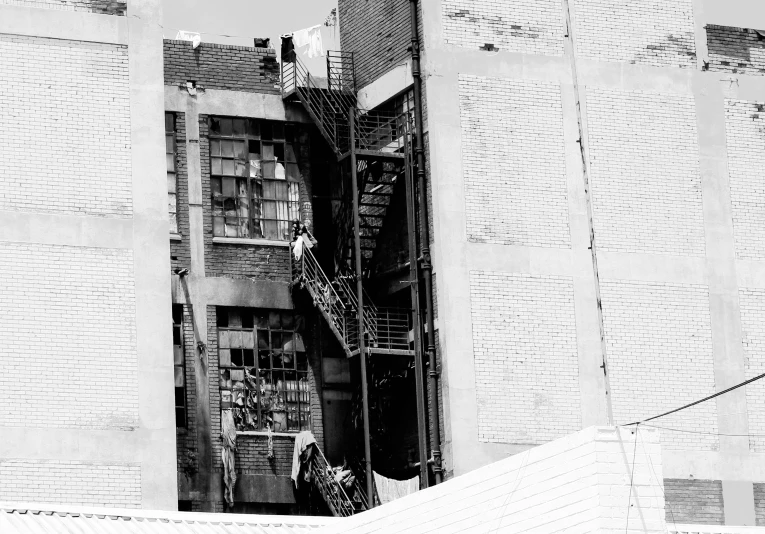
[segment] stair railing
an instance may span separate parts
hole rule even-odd
[[[348,322],[349,311],[311,251],[305,247],[298,263],[300,271],[297,277],[301,284],[308,288],[314,299],[314,304],[322,310],[343,340],[347,340],[349,336]]]
[[[315,453],[313,456],[311,463],[312,476],[314,484],[335,516],[344,517],[348,517],[352,515],[357,511],[354,502],[358,502],[364,511],[369,508],[366,497],[363,493],[359,493],[357,488],[354,497],[358,500],[354,500],[350,498],[340,482],[335,479],[335,475],[329,464],[320,449],[314,445]]]

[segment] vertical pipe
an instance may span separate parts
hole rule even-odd
[[[362,278],[362,263],[359,208],[359,193],[357,177],[357,163],[355,149],[355,109],[349,108],[351,181],[353,202],[355,266],[357,299],[358,335],[358,340],[362,387],[363,428],[364,438],[366,484],[367,495],[370,509],[374,506],[373,480],[372,476],[368,388],[364,327],[363,289]]]
[[[425,409],[424,374],[421,335],[421,316],[418,285],[419,281],[419,275],[417,267],[417,232],[415,212],[415,199],[413,179],[411,168],[412,161],[408,136],[412,131],[408,108],[405,112],[404,134],[405,174],[407,212],[407,222],[409,238],[410,279],[411,297],[413,305],[413,314],[412,329],[414,333],[415,369],[418,436],[421,488],[425,490],[429,485],[428,469],[427,428]]]
[[[436,485],[442,481],[442,463],[440,445],[440,430],[438,392],[438,374],[436,369],[435,340],[433,309],[432,268],[429,246],[428,212],[426,194],[424,149],[422,139],[423,129],[422,106],[422,84],[420,68],[420,54],[418,30],[417,0],[410,0],[412,67],[412,73],[414,89],[415,121],[415,131],[413,139],[417,163],[417,177],[419,201],[421,234],[420,245],[420,258],[425,289],[427,338],[427,349],[429,365],[428,375],[430,382],[430,400],[433,411],[432,424],[432,442],[433,468]]]

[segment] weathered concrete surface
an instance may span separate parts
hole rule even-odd
[[[670,68],[576,58],[577,80],[572,79],[570,41],[566,40],[562,58],[502,51],[489,53],[445,44],[441,1],[422,0],[426,56],[424,68],[435,241],[433,258],[436,272],[442,375],[446,470],[457,476],[528,448],[526,443],[486,443],[478,440],[478,416],[470,272],[480,270],[541,276],[561,276],[573,280],[580,389],[579,401],[583,426],[606,423],[606,401],[596,295],[589,241],[590,222],[587,213],[574,85],[578,82],[584,131],[584,151],[588,151],[588,96],[595,91],[639,92],[680,96],[693,99],[698,140],[703,226],[694,230],[704,235],[704,255],[666,254],[597,250],[599,279],[701,286],[708,287],[714,382],[716,391],[745,379],[738,288],[765,288],[765,263],[735,258],[725,135],[725,97],[761,102],[765,97],[764,78],[701,71],[706,52],[705,23],[727,23],[709,19],[709,1],[694,1],[694,16],[697,68]],[[466,233],[468,214],[465,201],[464,134],[460,118],[459,74],[553,83],[560,86],[563,117],[562,142],[565,150],[570,248],[549,248],[469,242]],[[722,480],[726,495],[752,492],[740,486],[764,480],[763,453],[750,452],[747,437],[719,437],[719,446],[703,450],[663,449],[664,473],[667,478]],[[711,401],[717,428],[708,430],[713,433],[745,435],[749,430],[744,390]],[[750,525],[755,515],[751,498],[745,510],[729,511],[728,522]],[[757,27],[741,10],[736,16],[740,26]],[[632,422],[617,418],[616,423]]]
[[[36,500],[52,502],[74,502],[68,493],[56,493],[64,488],[77,491],[80,483],[88,486],[87,477],[110,466],[115,466],[115,473],[129,473],[130,480],[114,477],[116,489],[104,493],[120,494],[122,480],[133,494],[129,499],[129,505],[173,511],[177,506],[175,428],[170,300],[171,295],[164,158],[163,95],[161,31],[157,24],[161,19],[161,6],[159,0],[135,0],[129,3],[129,17],[120,17],[0,5],[0,33],[52,39],[70,39],[75,47],[82,42],[116,45],[127,50],[127,84],[130,114],[121,119],[128,126],[130,151],[124,168],[115,169],[129,184],[130,212],[121,217],[2,211],[2,241],[65,246],[57,249],[75,255],[79,249],[131,251],[132,265],[126,266],[134,275],[134,285],[127,297],[135,301],[134,356],[127,353],[125,364],[137,377],[136,405],[137,426],[91,430],[80,425],[58,424],[54,421],[36,428],[1,427],[0,459],[63,466],[83,466],[71,470],[71,479],[57,480],[49,472],[50,487],[35,490]],[[49,372],[61,373],[61,391],[48,391],[52,403],[66,398],[66,361],[62,362]],[[115,391],[121,387],[121,370],[115,369],[110,380]],[[82,353],[83,365],[98,365],[97,355]],[[5,498],[12,481],[6,478],[0,482],[0,490]],[[94,67],[104,60],[94,59]],[[80,391],[77,395],[86,396],[88,391]]]

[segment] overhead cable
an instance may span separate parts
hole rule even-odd
[[[765,377],[765,373],[764,373],[745,381],[719,392],[683,406],[658,415],[621,426],[628,426],[641,424],[650,421],[672,414],[712,399],[719,396],[744,386]]]

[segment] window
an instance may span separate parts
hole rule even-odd
[[[308,362],[302,337],[302,318],[289,312],[258,310],[250,308],[218,308],[217,313],[221,410],[233,409],[237,431],[266,431],[269,427],[276,432],[297,432],[310,429],[310,393],[308,381]]]
[[[178,234],[177,217],[177,197],[176,154],[175,113],[165,113],[166,151],[167,183],[168,193],[168,208],[170,223],[170,233]]]
[[[210,147],[213,226],[213,235],[218,237],[259,238],[290,241],[292,236],[292,222],[300,219],[299,206],[299,183],[300,175],[296,157],[297,149],[294,125],[278,122],[252,119],[212,117],[210,121]]]
[[[176,427],[186,427],[187,415],[185,383],[185,364],[183,334],[183,306],[175,304],[172,307],[173,331],[174,374],[175,382],[175,403]]]

